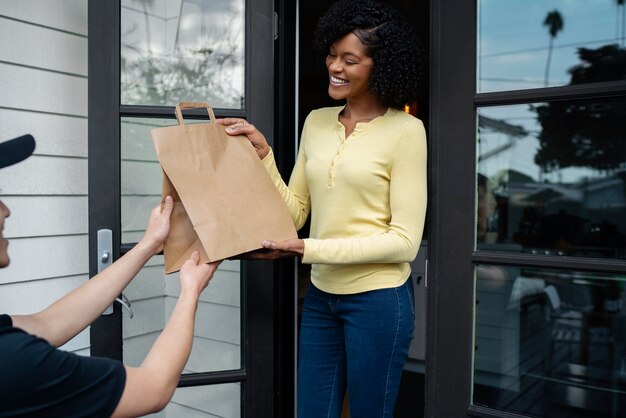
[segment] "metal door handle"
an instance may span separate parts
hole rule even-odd
[[[119,297],[114,300],[116,301],[122,305],[122,307],[126,308],[129,314],[130,319],[132,319],[134,315],[132,310],[131,307],[131,303],[129,299],[122,293]]]
[[[108,229],[101,229],[97,231],[97,263],[98,261],[97,270],[99,273],[111,265],[113,261],[112,250],[112,230]],[[133,312],[131,308],[131,303],[125,295],[121,294],[115,301],[119,302],[122,306],[128,310],[130,318],[133,319]],[[103,313],[102,315],[109,315],[113,313],[113,304],[111,304]]]

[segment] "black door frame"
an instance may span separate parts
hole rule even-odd
[[[113,253],[115,260],[133,244],[121,245],[120,148],[120,117],[146,117],[173,118],[173,106],[120,106],[120,0],[91,0],[88,5],[89,42],[89,76],[88,179],[90,276],[97,274],[96,245],[97,230],[104,228],[113,230]],[[290,321],[288,313],[281,315],[277,307],[283,306],[285,292],[283,282],[293,281],[294,273],[293,262],[256,262],[242,261],[242,368],[235,370],[182,376],[178,387],[237,382],[242,383],[242,417],[278,416],[275,411],[293,409],[293,396],[285,396],[285,391],[294,384],[277,380],[278,371],[290,365],[277,355],[293,343],[276,330]],[[246,101],[244,110],[215,110],[218,117],[235,116],[250,119],[264,133],[273,147],[280,148],[274,134],[275,82],[274,0],[246,0]],[[91,327],[92,355],[122,359],[122,326],[120,305],[115,303],[113,314],[99,318]],[[204,118],[202,109],[184,112],[188,118]],[[293,163],[286,154],[278,163],[285,166]],[[110,344],[111,337],[115,337],[120,344]]]
[[[431,219],[429,226],[429,263],[427,297],[426,409],[426,417],[524,418],[520,414],[505,412],[471,404],[472,378],[474,296],[474,264],[483,263],[625,274],[626,262],[619,260],[503,253],[474,250],[475,216],[476,135],[477,131],[476,111],[477,107],[537,102],[621,96],[626,98],[626,85],[624,81],[487,93],[476,93],[476,68],[477,0],[439,0],[431,3],[430,85],[429,212]]]
[[[472,103],[475,89],[475,42],[472,36],[475,32],[475,1],[440,0],[431,2],[429,163],[429,256],[427,286],[426,383],[426,417],[466,417],[469,402],[471,385],[471,357],[473,283],[470,279],[472,273],[471,260],[472,244],[474,230],[471,222],[467,222],[467,214],[473,214],[474,182],[474,155],[475,121]]]

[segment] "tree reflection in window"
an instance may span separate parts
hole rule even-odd
[[[173,105],[181,101],[208,101],[214,107],[242,109],[244,102],[244,24],[243,1],[222,0],[218,1],[198,0],[166,1],[144,0],[128,0],[123,2],[122,13],[121,95],[123,104],[160,105]]]

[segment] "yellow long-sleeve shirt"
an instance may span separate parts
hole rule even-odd
[[[311,278],[314,285],[323,291],[336,294],[352,294],[376,289],[396,287],[404,283],[410,272],[409,262],[415,258],[421,241],[427,202],[426,161],[426,135],[421,121],[403,112],[393,109],[367,123],[358,123],[353,133],[346,138],[344,126],[337,119],[343,107],[330,107],[312,111],[305,121],[298,156],[288,186],[282,181],[271,152],[263,159],[263,163],[285,201],[297,229],[301,228],[311,212],[310,238],[305,239],[303,262],[312,264]]]

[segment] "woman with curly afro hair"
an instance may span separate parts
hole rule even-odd
[[[426,209],[426,140],[423,122],[399,109],[415,99],[419,81],[418,53],[414,31],[399,13],[389,5],[368,0],[340,0],[332,5],[320,20],[315,34],[317,46],[323,51],[328,75],[328,94],[341,105],[311,111],[304,124],[298,156],[288,186],[284,183],[276,167],[272,151],[264,137],[254,126],[242,120],[230,118],[219,120],[229,134],[247,136],[284,199],[297,228],[301,228],[311,214],[309,238],[277,242],[265,241],[266,258],[295,254],[311,265],[311,281],[303,306],[299,347],[297,400],[298,418],[341,416],[343,396],[347,392],[351,417],[392,417],[402,371],[413,335],[414,325],[414,296],[409,263],[415,258],[420,245]]]

